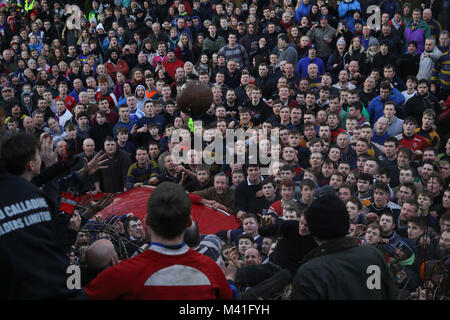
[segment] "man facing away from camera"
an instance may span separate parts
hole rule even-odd
[[[325,195],[313,201],[305,213],[309,229],[319,246],[306,255],[303,263],[299,268],[294,279],[291,298],[295,300],[349,300],[353,299],[372,300],[388,300],[397,298],[397,291],[383,253],[377,248],[370,246],[359,246],[354,238],[346,237],[349,229],[349,215],[343,202],[336,195]]]
[[[66,299],[84,299],[85,295],[80,289],[69,290],[66,284],[67,276],[66,270],[69,265],[69,260],[58,241],[55,219],[55,209],[44,193],[31,180],[40,174],[42,164],[39,141],[32,134],[18,133],[2,143],[0,153],[1,162],[0,167],[0,191],[2,195],[0,201],[0,299],[11,300]]]
[[[152,240],[149,249],[133,258],[125,260],[118,264],[103,271],[90,283],[84,288],[89,299],[108,299],[192,300],[223,299],[232,299],[232,291],[222,271],[215,261],[189,248],[183,241],[186,229],[191,223],[191,203],[187,195],[180,185],[169,182],[164,182],[153,191],[148,202],[145,226]]]

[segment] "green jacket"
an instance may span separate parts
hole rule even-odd
[[[222,47],[226,45],[226,43],[223,37],[217,35],[214,39],[209,36],[204,40],[203,45],[203,52],[208,54],[210,57],[214,52],[218,52]]]

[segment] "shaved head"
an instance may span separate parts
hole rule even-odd
[[[93,243],[88,249],[85,254],[86,263],[88,267],[93,270],[102,270],[113,265],[117,264],[118,260],[116,251],[113,244],[110,240],[104,239],[100,239]]]
[[[83,142],[83,146],[86,146],[91,144],[95,144],[94,140],[90,138],[86,138]]]

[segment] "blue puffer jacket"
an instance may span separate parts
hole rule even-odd
[[[373,99],[370,103],[368,108],[367,109],[370,115],[371,123],[374,124],[378,119],[384,115],[383,110],[384,103],[381,99],[380,95],[379,95]],[[393,87],[391,95],[389,97],[386,101],[393,101],[397,107],[401,106],[405,100],[405,98],[398,89],[394,88]]]
[[[341,19],[345,17],[348,18],[352,17],[352,14],[348,13],[348,11],[353,10],[357,10],[361,11],[361,7],[360,3],[356,0],[350,2],[342,1],[339,5],[338,10],[339,14],[339,18],[341,18]]]
[[[311,8],[311,4],[310,3],[305,5],[303,2],[303,0],[301,0],[301,4],[299,6],[296,11],[296,18],[298,22],[300,22],[303,16],[308,16],[310,12]]]

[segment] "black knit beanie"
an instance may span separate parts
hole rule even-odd
[[[305,215],[309,229],[312,235],[320,239],[328,240],[343,237],[347,234],[350,226],[349,223],[349,214],[343,202],[335,195],[324,195],[314,200],[306,210]]]

